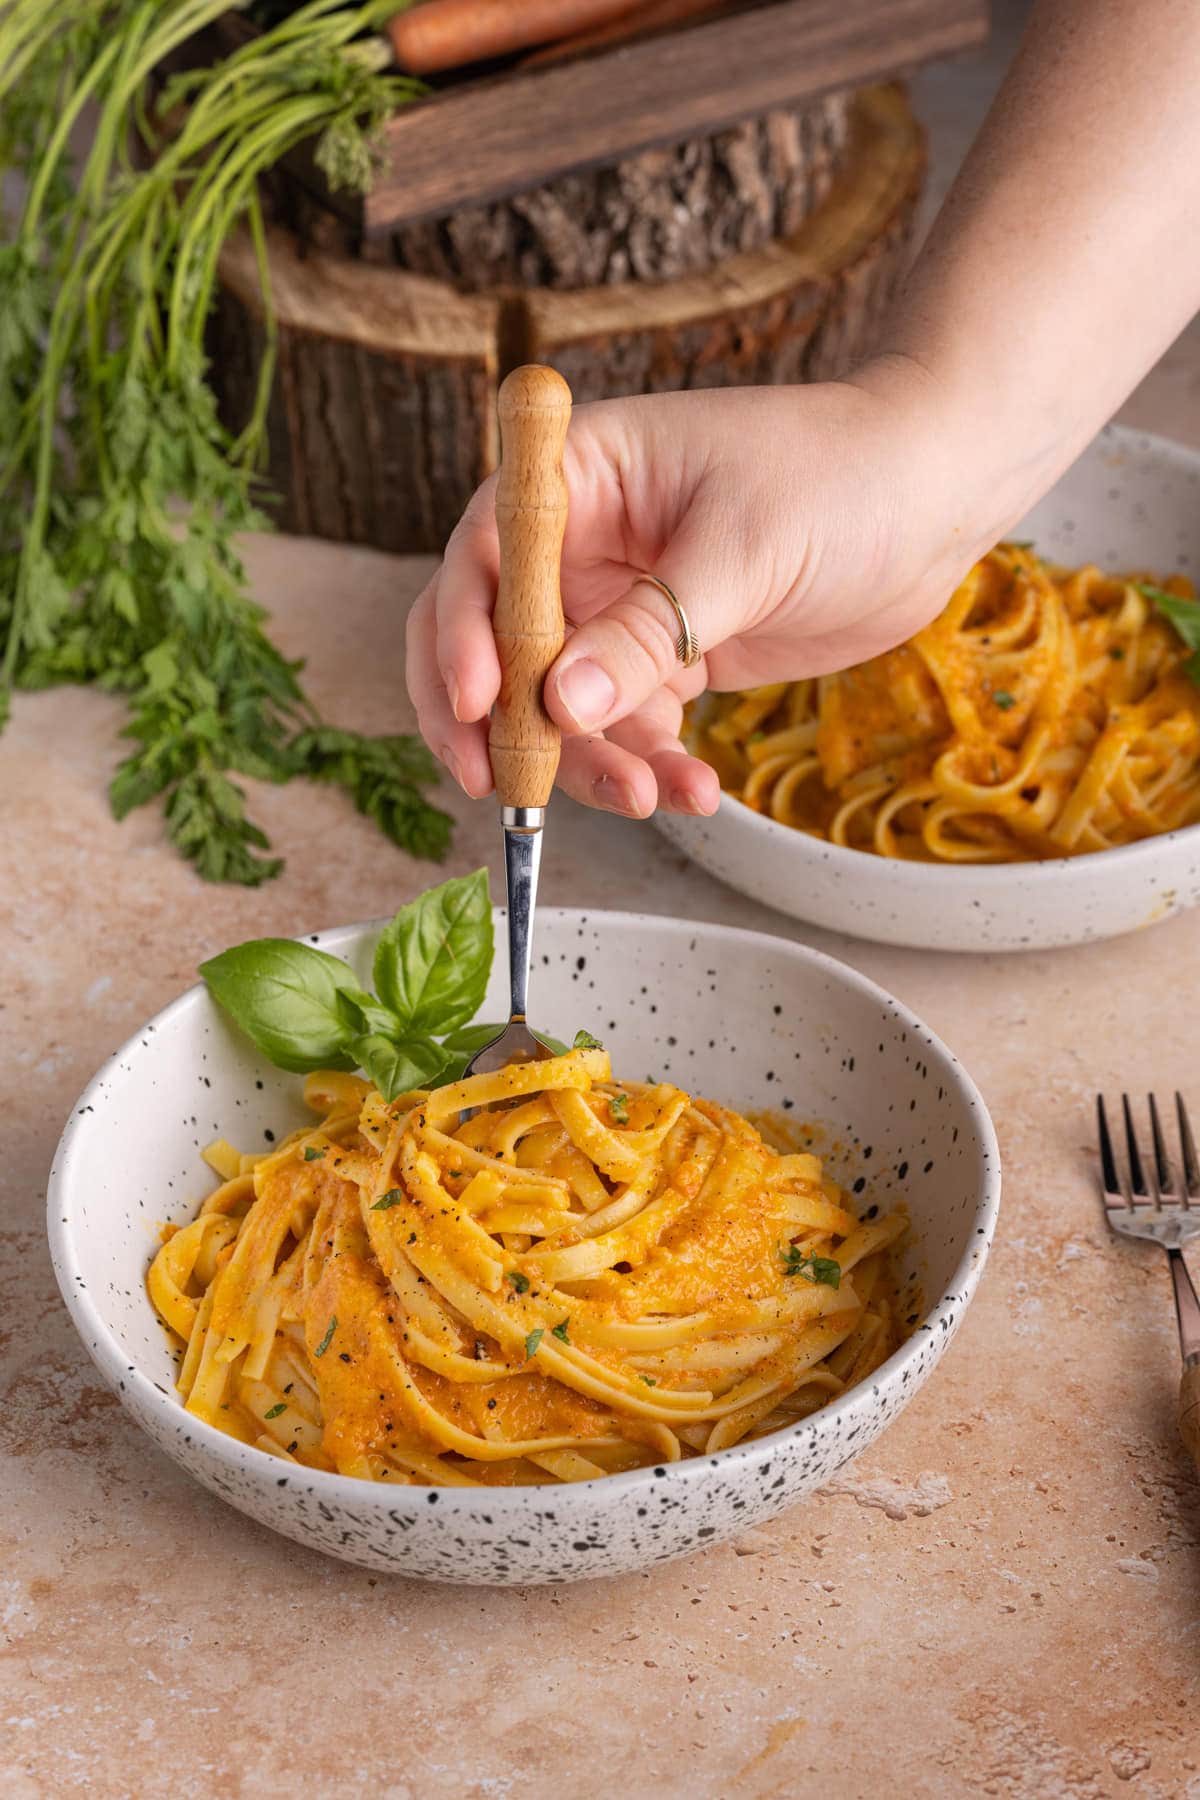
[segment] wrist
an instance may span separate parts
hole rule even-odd
[[[882,403],[900,437],[893,450],[900,462],[906,500],[926,553],[934,563],[963,571],[1012,530],[1083,446],[1086,432],[1075,432],[1069,411],[1055,415],[1046,407],[1039,419],[1025,391],[997,392],[981,373],[955,370],[940,356],[898,347],[881,349],[847,379]]]

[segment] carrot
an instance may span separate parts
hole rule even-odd
[[[730,0],[648,0],[645,4],[602,25],[538,49],[521,59],[522,68],[539,67],[564,60],[572,56],[640,37],[726,7]]]
[[[589,31],[635,10],[640,0],[427,0],[422,4],[391,19],[389,29],[397,62],[412,75],[425,75],[459,67],[532,46]]]

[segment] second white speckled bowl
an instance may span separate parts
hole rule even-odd
[[[1040,862],[971,867],[899,862],[825,843],[756,813],[725,793],[713,819],[657,814],[654,823],[671,842],[727,884],[795,918],[875,941],[951,951],[1023,950],[1076,944],[1134,931],[1200,902],[1200,825],[1098,854]],[[1066,565],[1094,561],[1103,568],[1200,574],[1200,453],[1166,439],[1109,426],[1012,535],[1033,540],[1040,554]]]
[[[199,986],[180,997],[112,1057],[82,1096],[64,1132],[49,1185],[48,1214],[54,1268],[69,1311],[102,1376],[158,1446],[229,1503],[301,1543],[373,1569],[440,1580],[482,1584],[555,1582],[634,1569],[684,1554],[771,1517],[818,1486],[881,1431],[934,1369],[975,1291],[994,1226],[1000,1186],[995,1134],[978,1091],[952,1054],[901,1004],[846,966],[795,944],[763,935],[640,915],[539,911],[534,1001],[539,1022],[567,1038],[583,1025],[604,1036],[618,1070],[655,1074],[744,1109],[772,1107],[826,1127],[843,1149],[829,1161],[866,1206],[906,1201],[914,1226],[901,1277],[922,1289],[927,1303],[911,1338],[871,1378],[792,1429],[690,1461],[563,1487],[400,1489],[283,1464],[189,1416],[174,1388],[176,1363],[144,1289],[159,1222],[189,1220],[208,1185],[200,1146],[220,1134],[251,1150],[304,1120],[299,1081],[263,1063]],[[356,925],[313,939],[368,977],[376,927]],[[495,1018],[508,999],[501,960],[483,1014]]]

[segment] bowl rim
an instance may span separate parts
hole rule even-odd
[[[849,877],[861,878],[868,869],[887,872],[887,880],[902,882],[917,890],[944,890],[946,883],[972,884],[973,893],[983,888],[997,894],[1035,882],[1042,886],[1078,877],[1088,884],[1095,876],[1097,863],[1111,871],[1119,858],[1125,869],[1156,858],[1173,845],[1200,832],[1200,822],[1099,851],[1070,856],[1003,862],[929,862],[880,856],[871,851],[836,844],[758,812],[727,790],[721,789],[718,813],[704,817],[655,814],[655,823],[670,836],[676,831],[702,831],[727,813],[737,825],[762,830],[782,846],[799,851],[800,858],[841,866]]]
[[[963,1250],[940,1295],[899,1349],[865,1379],[799,1423],[709,1454],[567,1484],[553,1490],[557,1506],[604,1493],[615,1503],[651,1487],[657,1479],[694,1480],[713,1466],[732,1471],[771,1454],[787,1440],[820,1434],[822,1424],[851,1418],[920,1355],[924,1338],[948,1337],[977,1290],[991,1245],[1001,1194],[1001,1159],[994,1126],[977,1084],[954,1052],[898,998],[842,960],[778,934],[665,915],[598,908],[545,907],[542,912],[574,927],[601,919],[609,925],[642,931],[649,925],[669,935],[713,933],[725,944],[768,944],[815,967],[876,1004],[941,1060],[947,1080],[957,1087],[976,1128],[978,1195]],[[201,1445],[218,1462],[242,1471],[259,1486],[287,1487],[291,1476],[279,1474],[279,1460],[185,1412],[176,1390],[167,1391],[132,1363],[80,1275],[69,1192],[73,1189],[94,1102],[121,1064],[141,1051],[144,1039],[208,996],[203,982],[188,987],[137,1029],[102,1063],[71,1109],[53,1158],[47,1188],[47,1230],[53,1268],[62,1298],[86,1351],[120,1397],[161,1418],[166,1428]],[[419,1502],[466,1513],[483,1504],[490,1510],[519,1506],[538,1487],[397,1487],[297,1465],[297,1486],[350,1510],[377,1510],[384,1515]],[[368,936],[387,922],[382,917],[296,937],[333,953]],[[148,1436],[159,1441],[134,1407],[134,1416]]]

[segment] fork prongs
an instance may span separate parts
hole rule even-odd
[[[1154,1176],[1158,1198],[1171,1193],[1172,1173],[1157,1105],[1154,1094],[1150,1093],[1147,1098],[1151,1126],[1154,1161]]]
[[[1143,1207],[1189,1207],[1200,1202],[1200,1158],[1183,1097],[1177,1090],[1174,1097],[1180,1149],[1179,1182],[1174,1181],[1174,1170],[1158,1103],[1153,1093],[1147,1095],[1152,1143],[1151,1180],[1147,1176],[1128,1093],[1121,1096],[1127,1166],[1124,1172],[1118,1162],[1103,1095],[1097,1095],[1098,1137],[1105,1204],[1109,1211]]]
[[[1116,1163],[1103,1095],[1097,1095],[1097,1118],[1102,1180],[1106,1207],[1124,1207],[1126,1203],[1121,1181]]]
[[[1182,1203],[1187,1207],[1193,1199],[1200,1198],[1200,1161],[1197,1157],[1196,1146],[1186,1108],[1181,1094],[1176,1090],[1175,1100],[1182,1155]]]
[[[1125,1131],[1129,1176],[1130,1204],[1135,1207],[1140,1203],[1149,1204],[1151,1198],[1143,1167],[1128,1094],[1124,1092],[1121,1097]]]

